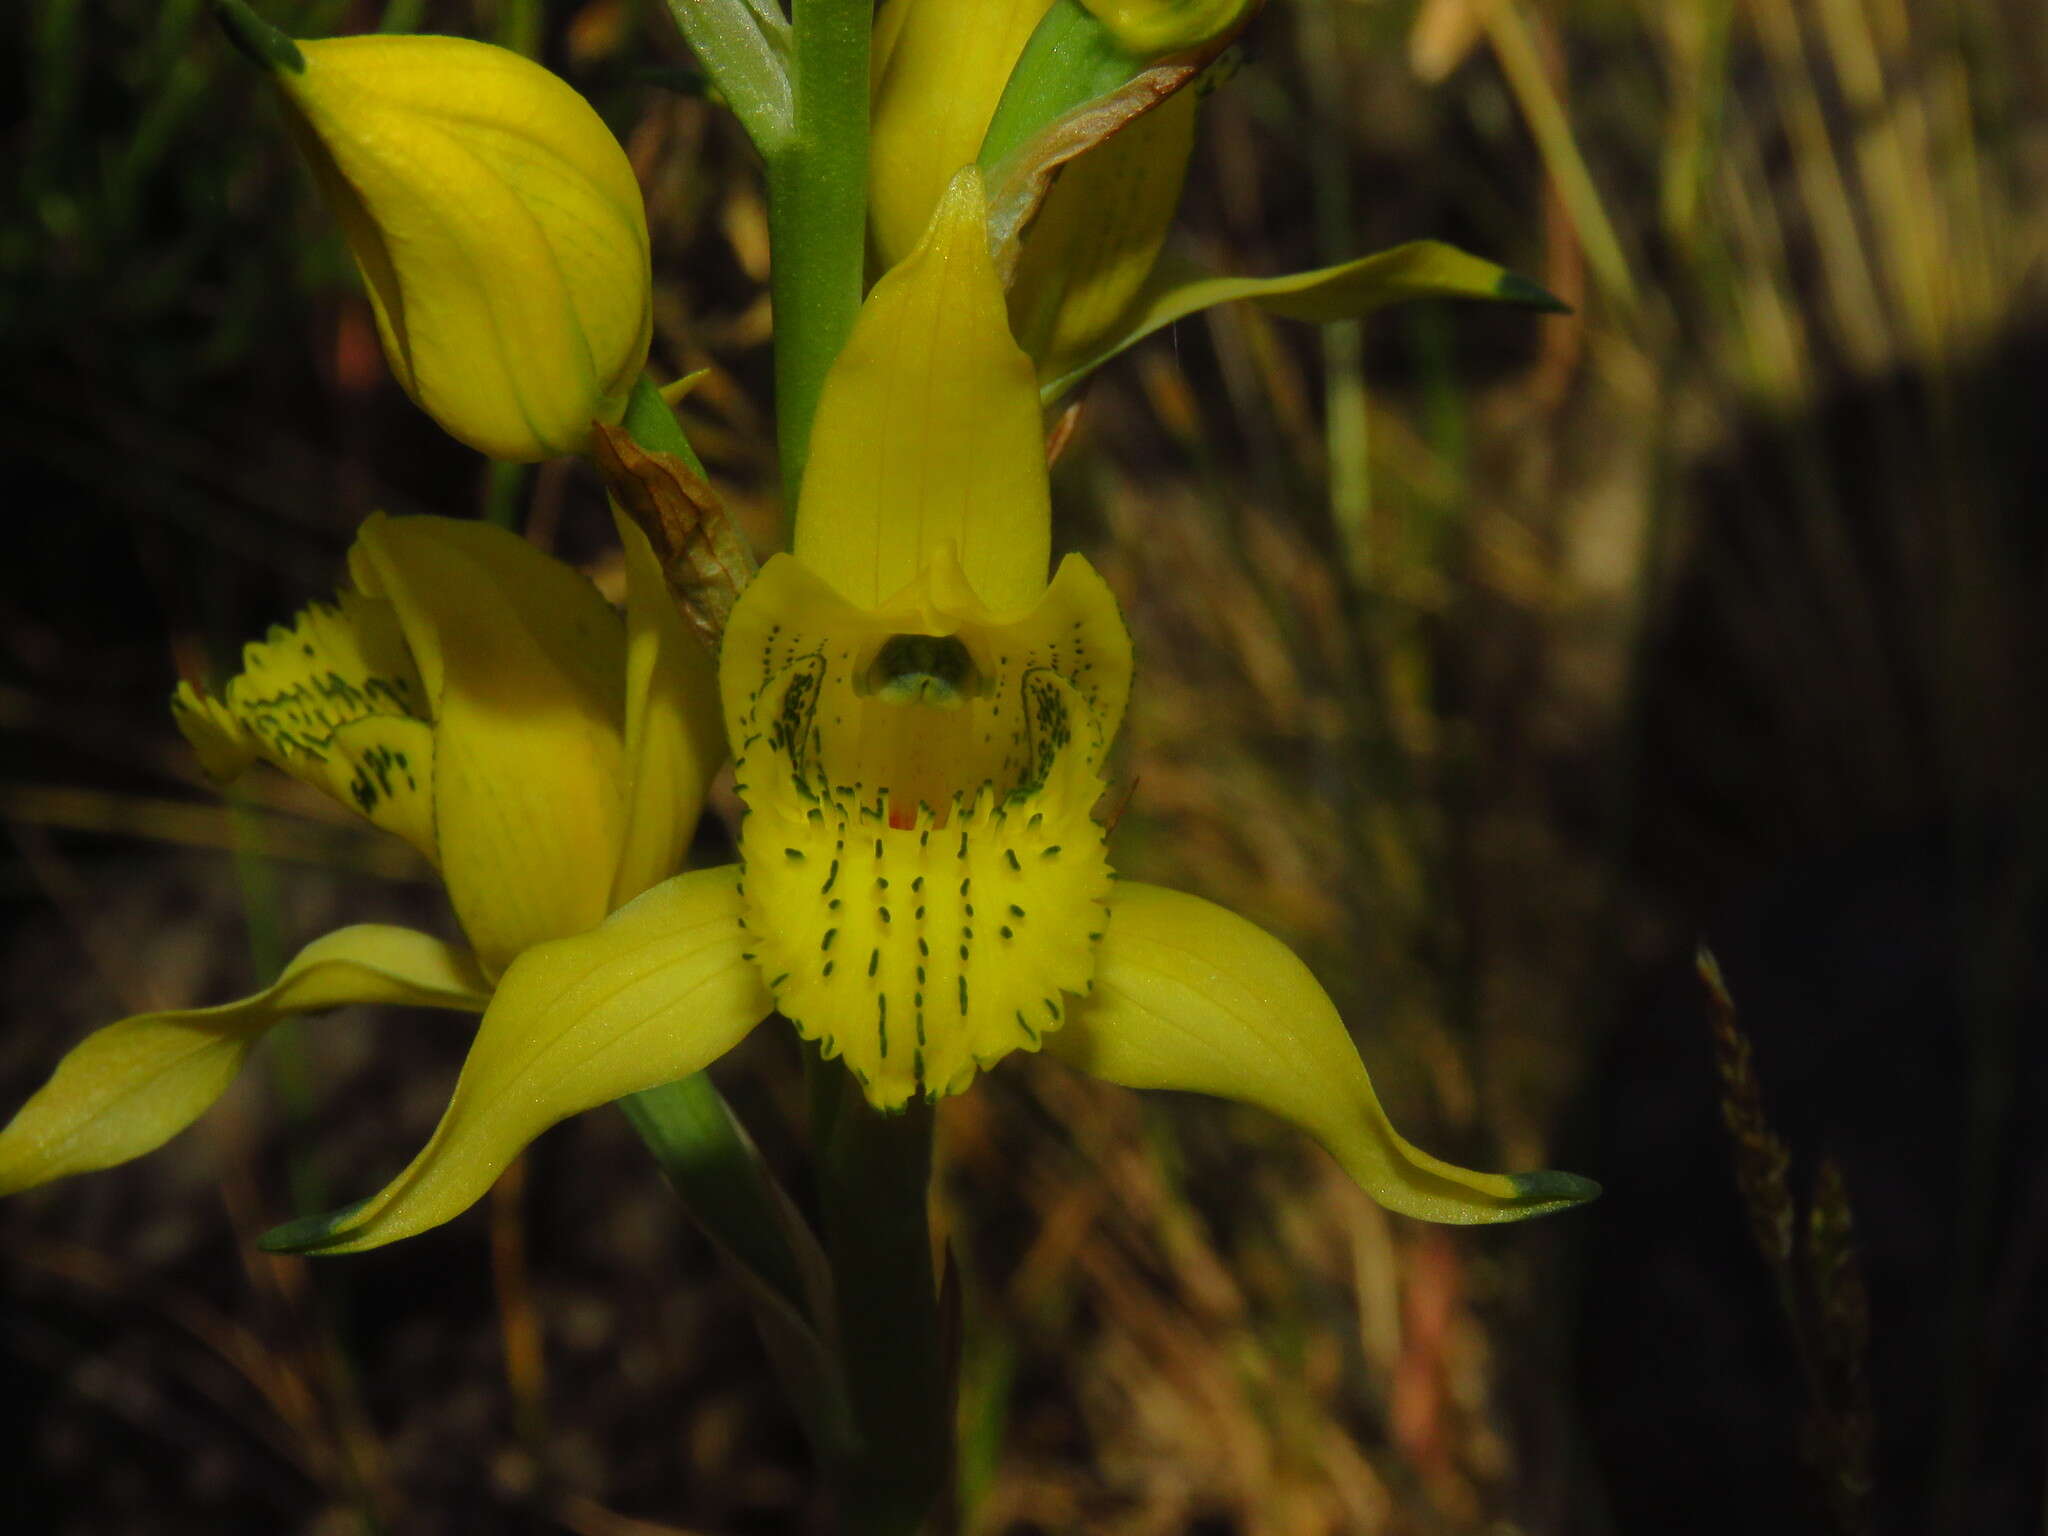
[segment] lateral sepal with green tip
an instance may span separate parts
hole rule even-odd
[[[1428,298],[1495,302],[1548,313],[1568,313],[1570,308],[1531,279],[1440,241],[1419,240],[1329,267],[1263,278],[1221,275],[1185,259],[1163,256],[1129,307],[1122,322],[1084,355],[1041,360],[1042,400],[1049,405],[1073,389],[1097,368],[1149,335],[1185,317],[1220,304],[1247,300],[1280,317],[1314,323],[1359,319],[1397,303]]]

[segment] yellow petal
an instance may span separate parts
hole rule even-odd
[[[282,1226],[263,1240],[273,1250],[343,1252],[378,1246],[448,1221],[476,1201],[528,1142],[569,1115],[700,1070],[735,1045],[773,1006],[746,951],[735,868],[691,872],[659,885],[588,933],[534,947],[512,964],[497,988],[441,1124],[414,1162],[378,1195],[343,1211]]]
[[[432,811],[433,743],[425,693],[391,604],[344,589],[334,605],[313,604],[288,627],[274,627],[264,641],[245,646],[242,671],[215,698],[182,683],[172,699],[173,716],[210,775],[225,782],[259,758],[316,786],[412,844],[431,861],[437,857]]]
[[[1048,1049],[1078,1068],[1127,1087],[1189,1090],[1249,1103],[1296,1123],[1322,1143],[1366,1192],[1389,1209],[1426,1220],[1465,1224],[1515,1220],[1569,1207],[1599,1193],[1594,1182],[1567,1173],[1489,1174],[1462,1169],[1419,1151],[1392,1129],[1336,1008],[1305,966],[1282,944],[1242,918],[1197,897],[1124,881],[1112,897],[1108,927],[1098,950],[1094,995],[1076,1007],[1066,1028],[1048,1040]]]
[[[526,461],[580,450],[593,417],[616,422],[645,359],[652,325],[649,250],[641,193],[624,152],[592,108],[567,83],[511,51],[453,37],[373,35],[302,43],[305,69],[275,74],[294,109],[294,131],[342,223],[372,299],[387,356],[406,391],[451,434],[494,457]]]
[[[816,823],[788,797],[757,797],[743,828],[748,927],[778,1008],[829,1057],[842,1055],[874,1106],[893,1111],[915,1094],[930,1098],[964,1089],[976,1074],[1015,1049],[1033,1049],[1066,1018],[1065,994],[1086,990],[1111,880],[1100,827],[1089,814],[1103,787],[1074,751],[1054,752],[1045,781],[1011,797],[989,788],[951,808],[942,822],[926,809],[904,824],[848,797],[823,800]]]
[[[1494,301],[1553,313],[1566,307],[1530,279],[1438,241],[1417,241],[1334,266],[1264,278],[1223,276],[1171,257],[1158,261],[1117,325],[1099,334],[1091,345],[1064,356],[1044,370],[1048,403],[1079,383],[1090,372],[1146,336],[1190,314],[1223,303],[1248,300],[1281,317],[1316,323],[1363,317],[1389,305],[1419,298],[1449,298]]]
[[[876,22],[875,87],[871,118],[869,221],[876,254],[884,269],[900,262],[919,240],[945,187],[958,168],[975,160],[988,124],[1021,51],[1049,7],[1051,0],[892,0]]]
[[[155,1149],[190,1124],[225,1091],[261,1034],[287,1016],[353,1003],[387,1002],[481,1012],[489,990],[471,957],[436,939],[403,928],[363,925],[340,930],[310,943],[287,965],[273,986],[247,999],[214,1007],[137,1015],[96,1031],[66,1056],[50,1080],[0,1132],[0,1195],[72,1175],[113,1166]]]
[[[610,899],[618,907],[680,869],[703,807],[705,792],[726,754],[714,660],[683,619],[644,532],[615,508],[613,518],[625,557],[628,584],[625,721],[626,823]]]
[[[1002,289],[989,256],[980,174],[970,166],[955,176],[916,251],[875,286],[825,384],[813,431],[793,542],[794,554],[858,607],[875,608],[914,580],[940,547],[950,541],[978,601],[998,613],[1027,608],[1045,588],[1050,558],[1050,509],[1040,410],[1032,365],[1010,336]]]
[[[992,615],[979,608],[944,550],[926,576],[877,612],[853,607],[791,556],[769,561],[736,608],[725,638],[720,674],[736,752],[736,782],[749,811],[742,829],[747,924],[780,1009],[829,1056],[842,1054],[872,1103],[884,1109],[965,1087],[977,1071],[1014,1049],[1031,1049],[1066,1016],[1063,994],[1086,990],[1110,879],[1102,829],[1091,817],[1103,786],[1098,772],[1121,715],[1130,672],[1129,642],[1109,590],[1083,559],[1070,555],[1037,604],[1019,614]]]
[[[374,517],[365,523],[351,558],[358,585],[392,604],[419,669],[435,730],[435,810],[442,873],[462,926],[493,975],[529,944],[589,929],[607,914],[624,828],[624,625],[584,577],[503,529],[451,519]]]
[[[1197,110],[1197,93],[1183,90],[1064,167],[1026,233],[1009,300],[1014,334],[1038,363],[1041,378],[1057,378],[1088,356],[1130,307],[1152,270],[1176,210],[1193,145]]]

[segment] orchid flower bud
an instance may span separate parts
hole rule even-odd
[[[299,43],[265,57],[290,107],[291,127],[344,231],[371,299],[386,357],[407,394],[451,435],[494,458],[527,462],[583,450],[594,418],[616,423],[646,359],[651,333],[651,260],[642,194],[622,147],[589,104],[562,80],[519,54],[475,41],[439,36],[365,35]]]
[[[1241,24],[1258,0],[1081,0],[1085,7],[1101,21],[1127,51],[1140,57],[1159,57],[1207,43]]]

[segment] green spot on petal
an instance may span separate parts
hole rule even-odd
[[[1540,1202],[1545,1209],[1555,1209],[1585,1203],[1602,1194],[1602,1187],[1594,1180],[1568,1172],[1544,1170],[1518,1174],[1508,1176],[1518,1199],[1534,1203]]]
[[[257,1246],[264,1251],[278,1253],[304,1253],[316,1251],[343,1235],[354,1223],[359,1214],[372,1202],[373,1196],[330,1212],[299,1218],[272,1228],[258,1239]]]
[[[1503,270],[1496,281],[1494,296],[1502,302],[1546,313],[1572,314],[1571,307],[1538,283],[1513,271]]]

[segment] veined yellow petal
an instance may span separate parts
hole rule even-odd
[[[857,607],[876,608],[915,580],[941,546],[951,542],[978,602],[999,614],[1027,608],[1045,588],[1050,560],[1050,507],[1040,410],[1033,366],[1010,336],[1003,292],[989,255],[980,174],[971,165],[954,176],[917,250],[876,284],[823,388],[792,542],[795,556]]]
[[[243,670],[214,697],[181,683],[172,700],[173,715],[210,776],[231,780],[259,758],[325,791],[410,843],[431,861],[437,858],[432,809],[434,748],[426,695],[391,604],[345,589],[334,605],[314,604],[243,651]]]
[[[725,638],[720,673],[747,815],[742,830],[747,924],[779,1008],[830,1057],[842,1054],[872,1103],[884,1109],[966,1087],[977,1071],[1014,1049],[1032,1049],[1066,1017],[1065,994],[1086,991],[1110,880],[1102,828],[1091,817],[1102,787],[1099,769],[1120,718],[1130,673],[1129,641],[1107,588],[1084,560],[1070,555],[1038,603],[1020,613],[992,616],[974,600],[946,547],[923,578],[876,612],[851,605],[791,556],[769,561],[736,608]]]
[[[365,519],[349,557],[351,575],[362,590],[389,603],[426,690],[431,719],[465,664],[474,664],[472,628],[499,627],[507,633],[490,637],[521,648],[521,659],[561,680],[558,686],[590,697],[616,718],[623,707],[623,632],[616,613],[584,576],[512,532],[472,520],[430,516],[393,518],[378,512]]]
[[[359,587],[391,602],[420,671],[435,729],[435,812],[442,873],[460,921],[488,971],[497,972],[527,945],[591,928],[607,913],[623,834],[625,626],[584,577],[506,530],[452,519],[372,517],[363,527],[351,558]]]
[[[918,242],[944,189],[958,168],[975,160],[988,124],[1023,47],[1049,8],[1051,0],[890,0],[876,22],[875,85],[871,119],[869,222],[876,255],[884,269],[900,262]]]
[[[1112,896],[1108,926],[1098,951],[1094,994],[1075,1008],[1066,1028],[1048,1040],[1050,1050],[1081,1070],[1128,1087],[1189,1090],[1253,1104],[1301,1126],[1323,1144],[1367,1193],[1389,1209],[1430,1221],[1466,1224],[1516,1220],[1577,1205],[1599,1193],[1594,1182],[1568,1173],[1490,1174],[1461,1169],[1414,1148],[1392,1128],[1334,1005],[1303,963],[1278,941],[1237,915],[1195,896],[1124,881]]]
[[[1130,308],[1152,270],[1177,208],[1193,146],[1198,102],[1195,90],[1183,90],[1064,167],[1026,233],[1008,299],[1014,335],[1037,362],[1041,379],[1057,379],[1090,354]]]
[[[683,619],[644,532],[615,508],[613,519],[624,554],[628,581],[625,721],[626,823],[610,898],[619,907],[679,870],[700,816],[710,779],[724,760],[726,751],[714,659]]]
[[[533,459],[579,450],[593,417],[616,421],[645,359],[651,328],[649,248],[641,195],[624,152],[585,100],[547,70],[508,50],[453,37],[370,35],[302,43],[305,67],[274,76],[297,111],[293,128],[344,227],[371,296],[388,357],[406,391],[452,434],[496,458]]]
[[[340,1252],[376,1247],[447,1221],[474,1203],[527,1144],[561,1118],[700,1070],[735,1045],[772,1007],[740,926],[737,871],[730,866],[682,875],[652,889],[588,933],[536,946],[519,957],[498,985],[439,1129],[414,1162],[378,1195],[338,1213],[288,1224],[263,1239],[272,1250]]]
[[[1066,994],[1086,991],[1111,879],[1101,830],[1089,813],[1103,786],[1075,751],[1054,751],[1044,781],[1010,797],[986,787],[939,818],[924,808],[904,826],[876,807],[836,796],[801,810],[789,796],[757,796],[741,833],[747,880],[746,922],[779,1009],[829,1057],[842,1055],[872,1103],[884,1110],[966,1088],[976,1073],[1015,1049],[1033,1049],[1066,1019]]]
[[[249,998],[214,1007],[136,1015],[96,1031],[65,1056],[52,1077],[0,1132],[0,1194],[12,1193],[71,1175],[111,1167],[153,1150],[189,1125],[225,1091],[261,1034],[287,1016],[353,1003],[384,1002],[482,1012],[489,991],[471,956],[434,938],[403,928],[361,924],[313,940],[287,965],[272,986]]]

